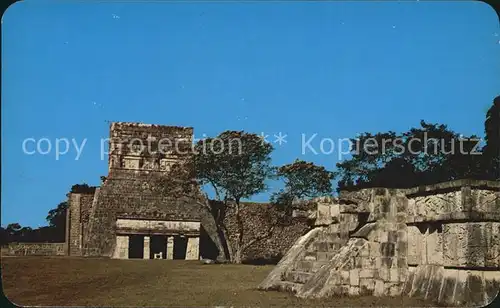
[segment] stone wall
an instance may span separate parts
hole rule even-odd
[[[327,206],[323,200],[317,201],[316,222],[318,226],[298,241],[259,287],[266,290],[273,289],[294,291],[298,297],[316,297],[365,294],[379,296],[397,296],[402,294],[421,297],[448,305],[484,305],[492,301],[497,294],[500,281],[500,183],[462,180],[409,189],[387,189],[381,188],[365,189],[355,192],[341,192],[339,201],[332,200]],[[354,230],[349,224],[342,224],[344,214],[357,216],[357,225]],[[340,230],[349,237],[340,248],[333,246],[333,238],[342,238]],[[325,263],[324,246],[333,248],[328,251]],[[318,245],[326,239],[326,244]]]
[[[67,255],[67,248],[66,243],[10,243],[6,246],[2,246],[2,255],[5,256],[63,256]]]
[[[284,255],[297,239],[304,234],[310,229],[307,220],[300,218],[296,218],[282,226],[276,226],[270,236],[256,242],[243,252],[243,260],[250,262],[272,262],[277,261]],[[243,218],[243,245],[265,233],[272,226],[277,216],[276,210],[266,203],[243,202],[241,206],[241,214]],[[237,234],[237,225],[234,212],[231,207],[227,212],[225,224],[233,236]],[[236,239],[230,236],[229,241],[234,246]]]
[[[113,122],[110,127],[109,154],[108,168],[110,173],[113,169],[130,170],[168,171],[169,167],[183,157],[191,154],[193,130],[191,127],[168,126],[121,122]]]
[[[69,205],[67,215],[69,215],[67,220],[69,223],[66,230],[68,233],[66,240],[69,245],[69,254],[75,256],[82,256],[83,240],[88,232],[90,215],[94,201],[95,192],[93,193],[89,192],[87,193],[69,193],[68,197]]]

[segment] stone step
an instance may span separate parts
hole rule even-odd
[[[285,274],[284,279],[286,281],[292,282],[296,283],[303,284],[309,280],[309,279],[313,274],[312,272],[294,271],[289,271]]]
[[[315,272],[324,265],[329,263],[329,261],[310,261],[302,260],[298,262],[297,262],[294,268],[294,271],[305,272],[310,272],[314,273]]]
[[[312,268],[312,272],[314,273],[318,271],[322,266],[327,264],[330,262],[328,261],[315,261]]]
[[[308,261],[316,261],[317,259],[317,253],[315,252],[306,252],[304,256],[303,260]]]
[[[317,252],[335,252],[339,250],[345,243],[345,241],[339,240],[337,241],[324,241],[316,242],[312,245],[311,246],[309,250],[312,251],[310,250]]]
[[[339,251],[334,251],[336,252],[317,252],[316,255],[316,260],[319,261],[328,261],[332,259],[338,252]]]
[[[302,288],[303,284],[296,283],[287,281],[281,281],[278,286],[279,291],[283,291],[287,292],[296,293]]]

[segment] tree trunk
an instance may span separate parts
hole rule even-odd
[[[241,245],[236,251],[233,256],[233,258],[232,262],[236,264],[241,264],[242,262],[242,252]]]
[[[227,229],[224,225],[222,225],[218,227],[220,231],[220,237],[223,242],[223,251],[224,257],[226,261],[231,261],[233,253],[228,234]]]
[[[243,239],[243,222],[241,216],[239,199],[238,199],[236,200],[235,201],[236,205],[235,206],[236,211],[235,212],[237,227],[237,236],[234,255],[231,261],[237,264],[241,264],[242,262]]]

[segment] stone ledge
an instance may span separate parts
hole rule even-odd
[[[419,216],[407,216],[406,221],[407,225],[419,225],[420,223],[437,222],[444,224],[446,223],[467,222],[465,223],[476,222],[496,222],[500,221],[500,212],[485,212],[473,211],[467,212],[458,212],[446,213],[438,215],[434,217],[430,218]]]
[[[403,190],[408,197],[413,196],[423,195],[437,192],[445,190],[459,190],[463,187],[467,187],[478,188],[489,190],[500,191],[500,182],[498,181],[475,180],[469,179],[463,179],[430,185],[421,186]]]

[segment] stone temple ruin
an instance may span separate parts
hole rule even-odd
[[[307,214],[315,220],[315,227],[297,240],[277,266],[260,285],[259,289],[290,291],[303,298],[316,298],[341,295],[348,296],[364,295],[387,296],[408,295],[434,300],[444,304],[484,306],[496,297],[500,288],[500,182],[459,180],[430,186],[424,186],[411,189],[394,189],[376,188],[340,193],[339,199],[327,198],[316,199],[317,211]]]
[[[289,291],[302,298],[367,295],[382,296],[417,296],[450,305],[468,305],[481,306],[493,301],[500,288],[500,182],[459,180],[434,185],[405,189],[372,188],[355,191],[342,191],[338,198],[325,197],[303,202],[311,211],[296,211],[293,225],[282,230],[266,241],[260,242],[255,253],[261,256],[267,251],[282,251],[286,253],[265,280],[259,285],[259,289]],[[170,166],[191,152],[163,150],[161,155],[154,150],[164,146],[158,141],[166,138],[186,147],[192,145],[193,128],[149,125],[134,123],[112,123],[110,128],[109,159],[108,175],[100,187],[90,191],[70,193],[65,249],[71,256],[101,256],[122,259],[132,258],[151,259],[182,259],[217,258],[223,249],[218,237],[213,217],[192,200],[159,195],[151,179],[157,176],[170,176]],[[254,204],[248,207],[248,231],[263,230],[261,218],[265,207]],[[138,139],[154,151],[142,151],[131,143]]]
[[[173,164],[181,159],[183,155],[189,155],[192,142],[193,129],[188,127],[159,126],[135,123],[111,123],[110,131],[108,175],[100,187],[93,191],[69,194],[69,212],[67,216],[66,241],[70,256],[104,256],[121,259],[134,258],[155,259],[178,259],[197,260],[200,256],[200,249],[205,249],[205,256],[211,256],[217,249],[218,240],[215,236],[215,225],[209,214],[190,199],[174,199],[155,192],[153,177],[165,176]]]

